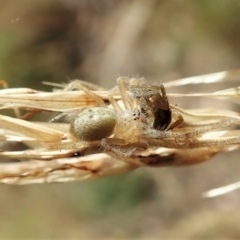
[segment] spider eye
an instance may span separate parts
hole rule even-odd
[[[116,124],[116,116],[113,110],[107,108],[101,107],[93,107],[95,108],[90,108],[86,109],[77,115],[77,117],[71,122],[70,129],[70,133],[75,137],[83,141],[98,141],[104,138],[108,137],[112,134]]]

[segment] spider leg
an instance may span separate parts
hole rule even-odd
[[[66,86],[63,90],[64,91],[70,91],[74,89],[76,89],[81,90],[90,96],[94,98],[98,105],[102,107],[105,107],[106,105],[102,99],[97,95],[88,89],[88,88],[83,85],[83,81],[79,80],[74,80]]]
[[[211,147],[223,147],[226,145],[235,144],[240,142],[240,137],[219,137],[214,135],[215,130],[222,129],[229,126],[233,124],[239,124],[240,119],[236,117],[230,117],[218,122],[194,128],[182,128],[175,131],[158,131],[154,129],[146,129],[144,133],[140,136],[148,141],[149,145],[158,146],[169,148],[175,148],[179,149],[184,148],[188,148]],[[208,133],[214,133],[209,137],[207,137],[203,134]]]
[[[163,85],[160,85],[161,95],[161,97],[163,101],[162,101],[167,109],[169,108],[169,103],[165,88]]]
[[[169,131],[167,130],[171,130],[173,129],[180,125],[184,120],[184,119],[180,113],[174,110],[171,110],[172,116],[172,118],[174,114],[175,115],[177,119],[177,120],[168,126],[166,130]]]
[[[111,94],[109,94],[108,98],[110,103],[113,107],[118,113],[122,113],[123,111],[123,109],[121,107]]]
[[[116,80],[120,93],[120,94],[122,98],[123,103],[126,110],[130,110],[132,107],[132,105],[128,95],[127,94],[127,89],[125,83],[125,82],[129,82],[129,78],[125,77],[121,77]]]
[[[62,91],[70,91],[76,89],[80,90],[84,92],[88,95],[92,97],[100,107],[106,107],[106,105],[103,100],[97,94],[93,93],[90,89],[100,89],[102,88],[94,84],[75,79],[62,89],[64,90]],[[60,119],[64,119],[64,121],[69,122],[73,120],[73,118],[82,110],[78,110],[80,111],[73,113],[65,112],[58,114],[57,114],[50,119],[50,123],[51,122],[59,121]]]
[[[137,165],[143,165],[143,163],[135,158],[133,157],[133,153],[137,151],[139,151],[146,150],[148,146],[146,145],[148,144],[141,143],[137,142],[139,143],[133,144],[134,143],[129,144],[124,140],[123,139],[115,138],[106,138],[102,140],[101,141],[101,145],[108,154],[115,158],[125,162]]]
[[[240,123],[240,119],[237,117],[229,117],[225,119],[215,123],[213,123],[206,125],[193,128],[186,128],[180,129],[177,131],[160,131],[153,129],[147,129],[142,133],[142,137],[166,139],[169,138],[173,138],[180,139],[186,137],[190,138],[198,136],[207,132],[227,127],[233,124],[238,124]]]
[[[42,110],[38,109],[29,109],[29,111],[25,114],[20,117],[20,119],[26,120],[27,119],[28,119],[37,113],[42,112]]]
[[[187,138],[187,136],[180,141],[176,139],[169,139],[165,140],[159,139],[148,139],[148,144],[152,146],[169,148],[174,149],[191,149],[198,148],[217,149],[221,148],[222,149],[228,149],[228,146],[233,145],[240,144],[240,137],[238,136],[231,137],[225,136],[224,135],[219,137],[217,133],[216,135],[218,136],[214,136],[214,132],[210,137],[204,138],[206,137],[194,138]]]

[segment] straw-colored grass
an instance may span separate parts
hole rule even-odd
[[[228,110],[203,108],[186,110],[169,103],[168,110],[171,114],[171,122],[164,127],[159,124],[158,129],[154,128],[152,124],[157,117],[152,108],[147,109],[150,113],[145,113],[142,109],[144,103],[148,108],[151,101],[155,104],[154,97],[148,95],[151,88],[159,90],[159,85],[148,84],[141,79],[130,79],[124,78],[124,81],[118,83],[114,89],[108,90],[99,89],[95,86],[89,86],[82,82],[80,86],[60,88],[51,92],[44,92],[26,88],[16,89],[0,89],[0,99],[1,109],[14,109],[19,117],[11,117],[0,114],[0,128],[1,148],[0,157],[2,162],[0,166],[0,183],[19,184],[65,182],[96,178],[125,173],[133,170],[139,167],[186,166],[209,160],[214,155],[221,152],[237,150],[240,145],[240,136],[238,128],[240,117],[238,112]],[[69,131],[71,122],[79,116],[81,121],[81,110],[94,107],[113,109],[116,123],[115,129],[110,135],[95,141],[82,140]],[[168,98],[193,98],[197,97],[214,98],[223,101],[239,103],[239,88],[217,89],[212,93],[190,93],[180,94],[169,91],[170,88],[189,84],[208,84],[222,82],[239,81],[240,71],[230,71],[177,80],[163,84],[166,89]],[[30,122],[27,117],[37,112],[41,114],[45,110],[65,116],[69,121],[61,123],[55,121],[47,122]],[[10,150],[9,146],[15,142],[23,143],[29,149],[20,151]],[[20,117],[21,108],[27,110],[28,114]],[[141,115],[133,121],[132,116],[136,111]],[[128,133],[117,130],[119,126],[127,129]],[[161,109],[161,104],[157,103],[155,109]],[[182,122],[175,124],[180,118],[184,118]],[[124,126],[119,122],[124,120]],[[97,136],[97,131],[93,137]]]

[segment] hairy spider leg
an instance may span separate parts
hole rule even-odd
[[[184,149],[203,148],[219,148],[219,147],[223,148],[229,145],[239,144],[240,142],[240,137],[236,136],[231,138],[225,137],[214,137],[213,135],[213,138],[207,140],[199,138],[193,137],[195,138],[188,138],[184,139],[183,138],[181,142],[176,141],[176,139],[170,139],[166,140],[158,139],[148,139],[148,142],[150,145],[160,147],[158,146],[169,148],[180,149]]]
[[[84,83],[84,81],[75,79],[62,89],[64,90],[62,91],[70,91],[76,89],[81,90],[88,95],[94,98],[99,107],[106,107],[106,105],[102,99],[96,94],[89,90],[87,86],[89,85],[89,87],[96,87],[97,89],[97,85],[89,83]],[[67,113],[65,112],[58,114],[51,119],[50,122],[54,122],[59,120],[62,118],[66,117]]]
[[[173,129],[179,126],[184,120],[184,119],[180,113],[178,111],[171,109],[173,119],[175,115],[176,121],[169,125],[166,130],[168,131]]]
[[[129,110],[133,108],[134,106],[134,104],[130,101],[134,99],[129,99],[129,96],[127,94],[126,81],[129,85],[129,78],[125,77],[121,77],[116,80],[117,82],[118,87],[120,92],[120,94],[122,98],[123,103],[125,107],[125,109]]]
[[[135,143],[126,144],[126,142],[124,140],[120,139],[110,138],[106,138],[101,141],[101,144],[102,146],[108,154],[116,159],[132,164],[139,166],[140,165],[146,165],[144,162],[140,161],[134,157],[133,159],[133,153],[137,151],[143,151],[147,149],[148,147],[149,146],[145,143]]]
[[[216,123],[211,123],[211,124],[200,127],[193,128],[189,130],[168,131],[159,131],[152,129],[147,129],[143,132],[142,137],[147,139],[148,143],[156,146],[160,146],[170,148],[196,148],[217,145],[221,144],[216,140],[211,142],[211,140],[207,141],[199,140],[197,138],[198,136],[207,132],[227,127],[233,124],[239,124],[240,118],[236,117],[229,117],[225,119]],[[226,143],[230,144],[235,141],[239,141],[237,137],[231,141],[229,139]],[[223,140],[218,140],[223,143],[222,145],[224,146]]]
[[[72,82],[67,85],[69,86],[67,86],[62,90],[65,91],[70,91],[76,89],[81,90],[87,94],[88,95],[94,98],[99,106],[101,107],[105,107],[106,105],[102,99],[94,93],[87,88],[88,87],[83,86],[83,85],[81,80],[73,80]]]

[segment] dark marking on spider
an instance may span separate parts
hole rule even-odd
[[[158,86],[149,84],[142,84],[140,85],[134,85],[130,86],[134,96],[138,101],[141,107],[141,111],[146,117],[147,118],[153,118],[152,127],[154,129],[162,131],[166,130],[170,130],[176,127],[182,123],[183,119],[181,115],[177,114],[178,115],[178,119],[174,122],[171,125],[173,115],[172,112],[173,111],[170,106],[167,95],[165,89],[163,85]]]

